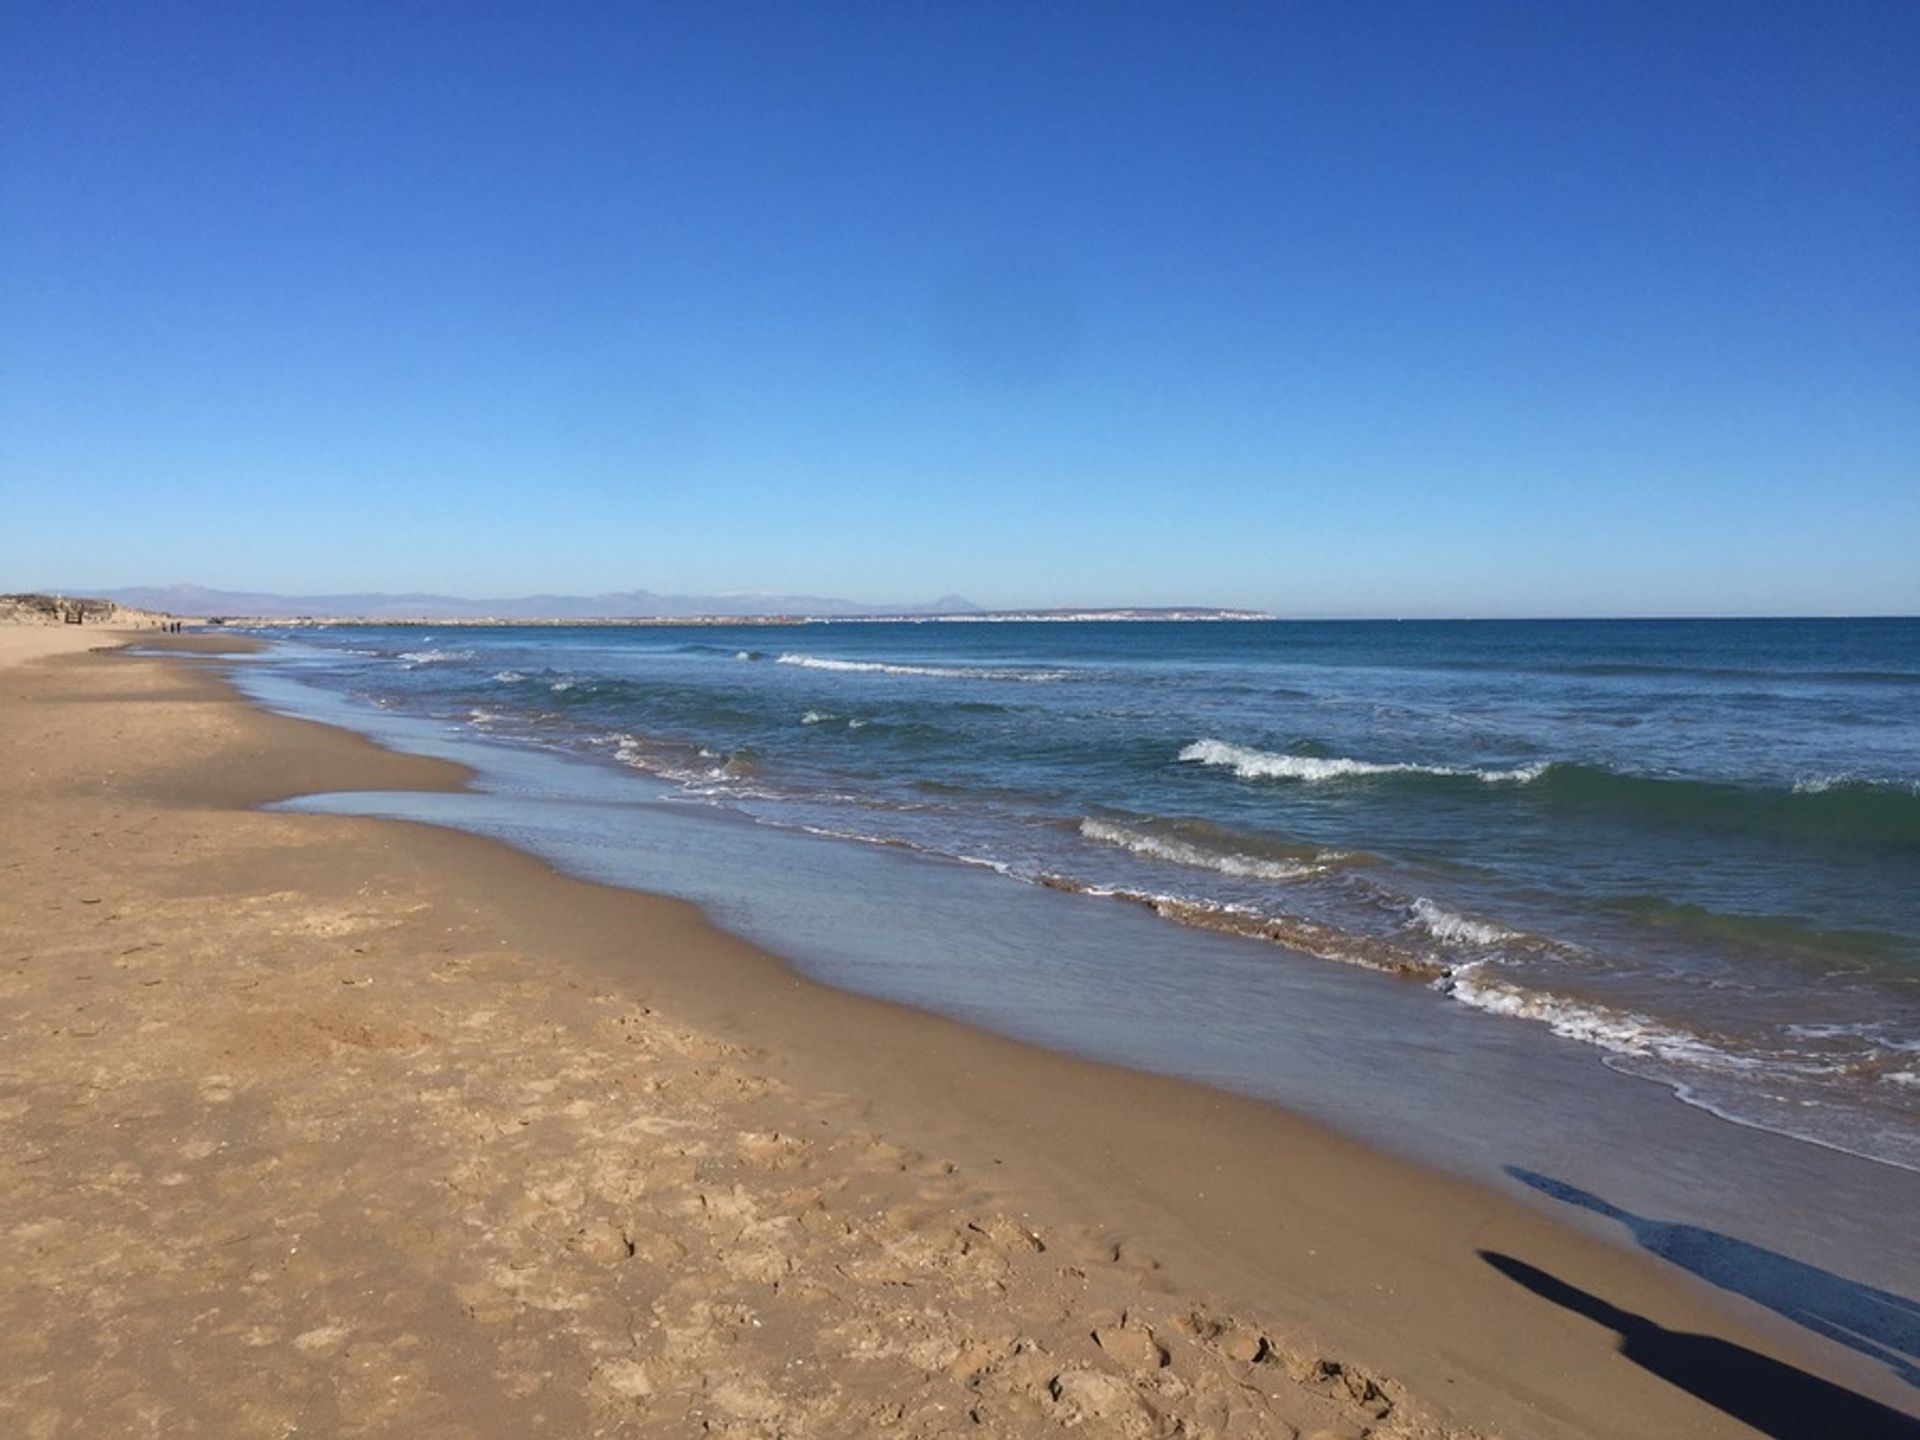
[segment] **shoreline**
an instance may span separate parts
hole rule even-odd
[[[201,667],[125,656],[80,657],[5,671],[9,723],[39,704],[119,727],[136,754],[110,791],[148,830],[198,827],[200,877],[233,903],[208,932],[209,963],[219,967],[251,900],[281,894],[307,970],[377,954],[378,975],[320,977],[379,1002],[351,1024],[402,1025],[448,985],[488,990],[461,1021],[536,1066],[541,1047],[489,1001],[541,991],[549,1043],[579,1061],[566,1083],[592,1118],[543,1156],[559,1185],[601,1151],[623,1105],[585,1093],[600,1082],[595,1038],[615,1019],[661,1054],[672,1034],[715,1127],[784,1116],[784,1138],[723,1155],[655,1157],[666,1191],[712,1215],[715,1174],[747,1194],[760,1270],[745,1276],[677,1276],[674,1260],[600,1281],[654,1322],[624,1335],[622,1355],[688,1328],[668,1299],[699,1279],[706,1316],[752,1293],[786,1348],[827,1363],[832,1391],[745,1387],[730,1412],[715,1396],[745,1366],[709,1356],[577,1361],[574,1399],[603,1427],[681,1424],[670,1407],[697,1393],[740,1433],[833,1433],[841,1403],[898,1404],[905,1374],[914,1399],[985,1406],[972,1433],[1031,1434],[1071,1413],[1127,1431],[1178,1416],[1231,1435],[1338,1427],[1387,1435],[1447,1434],[1454,1425],[1526,1435],[1753,1434],[1724,1408],[1690,1395],[1676,1376],[1620,1356],[1583,1295],[1680,1336],[1713,1336],[1752,1406],[1849,1402],[1806,1371],[1909,1405],[1896,1384],[1834,1368],[1784,1322],[1484,1189],[1372,1151],[1263,1103],[1036,1049],[937,1017],[808,982],[783,961],[715,928],[689,904],[574,880],[498,842],[402,822],[259,812],[260,803],[319,790],[459,787],[456,767],[382,750],[359,736],[262,712]],[[856,1249],[884,1234],[888,1273],[848,1286],[847,1259],[827,1243],[773,1243],[848,1196]],[[104,754],[99,738],[64,758],[67,789],[28,786],[21,813],[54,830],[99,822],[76,791]],[[517,959],[486,981],[419,973],[451,921],[464,938]],[[436,1348],[487,1354],[497,1297],[483,1295],[437,1320]],[[310,930],[376,881],[410,897],[370,929]],[[458,1291],[457,1259],[421,1239],[416,1289]],[[604,1194],[556,1204],[488,1194],[598,1225],[621,1206]],[[10,833],[8,858],[44,898],[72,892],[74,876],[40,872]],[[916,1323],[939,1335],[931,1372],[882,1341]],[[433,1043],[360,1047],[394,1065],[432,1066]],[[180,866],[157,866],[120,909],[180,887]],[[34,1056],[24,1049],[6,1076],[31,1120]],[[355,1044],[323,1030],[311,1067],[324,1077]],[[13,1328],[32,1330],[33,1284],[6,1296]],[[133,1034],[181,1023],[137,1008],[148,997],[128,991]],[[869,1342],[823,1357],[821,1336],[863,1326]],[[251,874],[246,857],[292,853],[311,862],[282,865]],[[993,1353],[963,1381],[951,1373],[971,1344]],[[559,1312],[518,1300],[509,1330]],[[385,1118],[397,1130],[418,1130],[427,1111],[403,1108]],[[1004,1313],[1022,1315],[1021,1334],[995,1352]],[[814,1195],[780,1213],[797,1170]],[[542,1343],[592,1354],[593,1343],[567,1332]],[[912,1305],[879,1311],[873,1298],[918,1292]],[[1234,1411],[1250,1380],[1266,1409]],[[665,1239],[691,1254],[695,1220]],[[40,973],[9,982],[36,1004]],[[166,648],[211,649],[232,641],[211,635]],[[965,1255],[992,1255],[985,1287]],[[784,1300],[806,1281],[832,1296]],[[28,737],[43,761],[62,749]]]
[[[1733,1275],[1709,1261],[1723,1287],[1792,1315],[1808,1267],[1825,1268],[1833,1325],[1914,1353],[1920,1344],[1848,1300],[1844,1276],[1873,1276],[1890,1290],[1920,1294],[1920,1246],[1883,1218],[1920,1207],[1920,1171],[1863,1155],[1830,1125],[1793,1125],[1795,1090],[1771,1096],[1787,1123],[1744,1112],[1608,1043],[1619,1035],[1565,1035],[1567,1012],[1514,1015],[1356,964],[1330,965],[1263,933],[1260,943],[1169,918],[1134,896],[1180,892],[1191,875],[1113,876],[1087,893],[1058,882],[1092,855],[1036,859],[1043,880],[993,850],[994,836],[900,832],[832,815],[783,816],[784,796],[764,807],[748,775],[742,805],[698,775],[711,756],[647,763],[647,742],[604,713],[586,727],[618,738],[618,747],[545,742],[474,701],[421,708],[341,688],[321,652],[268,637],[268,651],[223,670],[244,694],[271,712],[338,726],[400,752],[458,760],[477,775],[457,794],[352,793],[311,796],[287,804],[300,812],[411,820],[502,840],[574,876],[694,902],[721,925],[828,985],[885,998],[1044,1047],[1146,1072],[1176,1075],[1301,1114],[1363,1143],[1540,1203],[1522,1170],[1605,1199],[1601,1207],[1546,1206],[1594,1234],[1649,1234],[1714,1232],[1714,1253],[1735,1249],[1754,1262]],[[1484,950],[1437,939],[1429,953],[1456,967]],[[483,686],[528,681],[505,656],[505,672],[482,659]],[[448,673],[425,656],[401,655],[431,677]],[[1665,1239],[1644,1246],[1691,1269]],[[1658,1011],[1616,1016],[1646,1026]]]
[[[1254,1092],[1297,1109],[1304,1085],[1273,1095],[1257,1045],[1199,1046],[1200,1067],[1154,1052],[1155,1007],[1283,1029],[1301,952],[1414,978],[1459,1005],[1552,1035],[1713,1115],[1920,1172],[1911,1052],[1920,1022],[1909,992],[1920,954],[1920,914],[1901,851],[1920,835],[1920,806],[1889,778],[1913,767],[1897,701],[1912,685],[1897,632],[1692,627],[1667,645],[1645,627],[1551,628],[1530,640],[1451,627],[1417,638],[1395,627],[1284,636],[1272,627],[1070,635],[1031,625],[1000,636],[942,634],[896,625],[775,647],[753,626],[691,638],[672,630],[258,632],[273,648],[232,677],[268,709],[340,725],[399,749],[458,758],[480,770],[479,792],[583,794],[572,828],[597,840],[573,845],[559,805],[325,797],[306,807],[420,819],[503,836],[573,873],[693,899],[819,977],[851,950],[866,964],[853,988],[925,1004],[903,977],[942,969],[962,982],[931,1005],[1028,1039]],[[659,784],[678,810],[735,811],[760,825],[962,863],[1009,879],[1143,907],[1170,924],[1266,941],[1271,981],[1248,973],[1250,1005],[1232,992],[1241,937],[1215,949],[1080,918],[899,869],[905,912],[978,909],[1000,944],[950,923],[944,940],[906,919],[902,955],[852,937],[892,931],[882,863],[835,862],[797,845],[710,844],[635,796]],[[1030,1015],[1132,1016],[1125,1043],[1079,1043],[1072,1021],[1040,1035],[1002,997],[1018,994]],[[1884,1258],[1868,1245],[1825,1248],[1826,1264],[1920,1281],[1920,1248]],[[1731,738],[1769,705],[1808,710],[1809,724],[1744,746]],[[1746,1234],[1739,1206],[1704,1216],[1682,1194],[1617,1198]],[[848,919],[791,944],[797,888]],[[706,854],[700,868],[638,860],[673,829]],[[574,756],[610,776],[597,813],[586,781],[530,756]],[[1447,1046],[1463,1056],[1510,1049],[1507,1039],[1455,1034]],[[1422,1049],[1428,1028],[1393,1025],[1385,1038]],[[968,954],[1006,957],[990,985]],[[1518,1160],[1554,1174],[1557,1158],[1538,1147]],[[768,885],[725,881],[771,864]],[[1371,1033],[1329,1014],[1325,1033]],[[1732,718],[1697,728],[1700,707]]]

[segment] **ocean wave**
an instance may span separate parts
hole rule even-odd
[[[1493,786],[1522,787],[1529,802],[1557,809],[1610,810],[1676,825],[1720,831],[1765,832],[1808,839],[1908,847],[1920,845],[1920,782],[1843,775],[1803,777],[1789,785],[1628,773],[1602,766],[1568,761],[1542,762],[1502,769],[1307,756],[1268,751],[1205,737],[1178,751],[1177,760],[1228,769],[1240,779],[1317,783],[1368,778],[1471,779]]]
[[[1363,761],[1341,757],[1327,758],[1270,752],[1205,737],[1183,748],[1176,758],[1181,761],[1231,769],[1241,779],[1285,779],[1314,783],[1353,778],[1399,774],[1473,778],[1489,784],[1527,784],[1542,777],[1551,767],[1545,763],[1504,770]]]
[[[891,849],[902,849],[923,853],[925,848],[903,838],[814,824],[800,824],[794,827],[804,833],[826,838],[842,840]],[[967,857],[953,857],[964,861]]]
[[[1617,895],[1602,901],[1608,909],[1633,917],[1637,922],[1724,944],[1763,950],[1825,969],[1831,966],[1881,968],[1891,966],[1898,973],[1907,969],[1909,945],[1896,935],[1864,930],[1837,930],[1817,928],[1796,917],[1719,911],[1657,895]]]
[[[684,783],[709,777],[717,768],[711,763],[722,758],[711,750],[661,738],[616,731],[598,739],[595,743],[612,747],[614,758],[623,764],[661,778]]]
[[[1418,897],[1410,908],[1410,921],[1444,944],[1467,944],[1490,946],[1521,939],[1518,934],[1484,922],[1473,920],[1446,910],[1424,897]]]
[[[853,731],[864,729],[871,723],[868,719],[859,717],[845,717],[833,712],[814,710],[808,710],[801,716],[800,723],[804,726],[815,726],[825,724],[843,725],[846,730]]]
[[[420,650],[400,653],[396,658],[413,666],[444,662],[468,660],[474,657],[474,651],[465,649],[447,650],[433,648],[427,648]]]
[[[663,768],[661,755],[657,747],[631,735],[616,735],[611,737],[615,758],[623,764],[656,773]]]
[[[505,684],[518,683],[526,678],[522,673],[511,669],[495,672],[491,678],[496,682]]]
[[[1806,796],[1851,791],[1870,794],[1876,792],[1920,798],[1920,780],[1914,781],[1875,778],[1851,773],[1805,776],[1796,777],[1790,786],[1793,794]]]
[[[1184,841],[1135,831],[1113,823],[1089,817],[1079,822],[1079,832],[1087,839],[1124,849],[1147,858],[1213,870],[1230,876],[1281,881],[1297,880],[1318,873],[1321,867],[1299,862],[1274,860],[1230,852],[1213,851]]]
[[[1067,679],[1070,672],[1059,670],[923,665],[909,665],[872,661],[843,660],[788,652],[777,656],[777,663],[811,669],[836,672],[897,675],[952,679],[974,679],[1034,683],[1050,683]]]
[[[1920,791],[1913,782],[1866,780],[1849,776],[1809,777],[1789,785],[1622,773],[1604,767],[1580,764],[1556,764],[1529,796],[1556,808],[1605,809],[1715,831],[1749,833],[1758,832],[1851,845],[1885,845],[1906,848],[1920,845]]]
[[[728,656],[741,660],[765,658],[761,652],[740,648],[735,645],[700,641],[690,641],[669,647],[670,654]]]
[[[1358,934],[1298,916],[1269,913],[1244,904],[1093,884],[1053,872],[1023,877],[1047,888],[1084,895],[1114,898],[1145,907],[1162,918],[1194,928],[1260,940],[1313,957],[1431,983],[1443,982],[1453,973],[1451,966],[1429,955],[1417,953],[1394,939]]]
[[[1458,659],[1429,658],[1420,663],[1420,668],[1444,672],[1495,672],[1559,675],[1601,679],[1626,679],[1756,681],[1772,684],[1787,682],[1851,685],[1896,686],[1920,685],[1920,670],[1816,669],[1666,664],[1624,661],[1562,664],[1549,661]]]
[[[761,768],[757,757],[749,746],[724,754],[706,746],[690,747],[680,742],[659,740],[623,732],[616,732],[600,742],[611,746],[616,759],[623,764],[684,786],[710,785],[719,782],[732,782],[757,776]]]
[[[1766,1067],[1763,1057],[1734,1054],[1704,1038],[1638,1013],[1525,988],[1493,975],[1489,962],[1477,961],[1455,968],[1438,986],[1465,1005],[1493,1014],[1542,1022],[1555,1034],[1618,1054],[1713,1070],[1752,1072]]]
[[[1390,937],[1359,934],[1302,917],[1267,913],[1248,905],[1088,884],[1049,873],[1037,880],[1050,888],[1119,899],[1144,906],[1161,917],[1183,925],[1266,941],[1307,955],[1419,981],[1465,1005],[1493,1015],[1542,1023],[1562,1038],[1590,1044],[1618,1056],[1652,1060],[1693,1071],[1726,1075],[1786,1072],[1822,1075],[1832,1067],[1780,1063],[1780,1057],[1744,1055],[1726,1049],[1707,1038],[1643,1014],[1524,987],[1496,974],[1497,962],[1477,959],[1454,965],[1430,953],[1419,953]],[[1421,926],[1436,936],[1490,944],[1513,937],[1512,933],[1458,917],[1422,899],[1414,907]],[[1884,1077],[1900,1085],[1904,1068]]]

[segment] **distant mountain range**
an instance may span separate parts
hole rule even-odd
[[[188,584],[163,587],[130,587],[81,591],[133,607],[180,615],[289,619],[303,617],[382,620],[589,620],[635,618],[770,617],[842,617],[888,615],[963,615],[980,613],[980,607],[955,594],[918,604],[876,605],[835,598],[797,595],[735,594],[709,596],[665,595],[642,590],[586,596],[538,595],[516,598],[475,600],[425,593],[364,593],[299,596],[217,590]]]

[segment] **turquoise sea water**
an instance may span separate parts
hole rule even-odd
[[[1395,972],[1469,1007],[1541,1029],[1729,1119],[1920,1169],[1920,620],[1591,622],[839,623],[792,626],[483,628],[343,627],[280,632],[279,659],[308,683],[385,712],[452,725],[473,742],[598,757],[609,795],[643,771],[675,802],[735,810],[760,822],[991,868],[1012,884],[1045,885],[1152,908],[1166,923],[1229,933],[1269,964],[1348,964]]]

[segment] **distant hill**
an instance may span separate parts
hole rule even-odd
[[[642,590],[587,596],[546,595],[478,600],[424,593],[366,593],[299,596],[218,590],[185,584],[164,587],[127,587],[89,592],[128,606],[180,615],[253,617],[283,619],[303,617],[404,620],[419,619],[507,620],[805,616],[956,615],[979,613],[979,607],[954,594],[920,604],[876,605],[828,597],[757,594],[704,596],[664,595]]]

